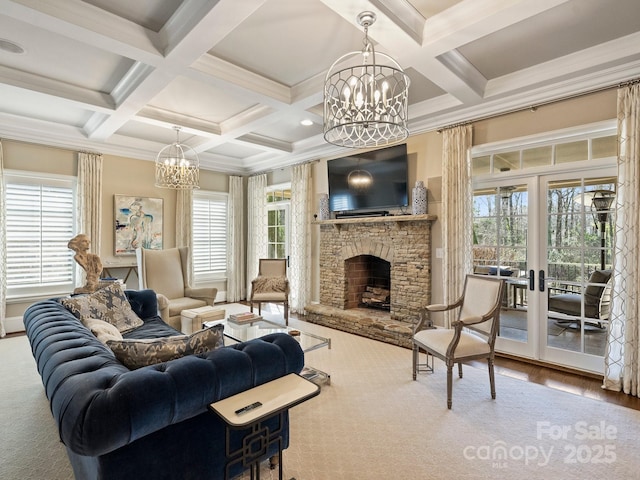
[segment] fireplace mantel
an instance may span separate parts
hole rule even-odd
[[[425,221],[430,222],[437,220],[437,215],[423,214],[421,215],[399,215],[360,217],[347,217],[338,219],[326,220],[317,220],[312,222],[312,224],[323,225],[330,225],[339,230],[343,224],[369,224],[393,222]]]

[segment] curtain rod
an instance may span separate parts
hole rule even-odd
[[[523,107],[480,117],[474,119],[445,126],[437,129],[437,133],[439,134],[446,130],[457,127],[467,125],[472,123],[491,119],[528,110],[534,113],[539,107],[574,99],[613,89],[621,88],[640,83],[640,78],[636,78],[628,81],[606,86],[583,92],[570,95],[556,99],[533,104],[527,107]]]
[[[247,176],[247,178],[259,175],[271,173],[277,170],[281,170],[285,168],[290,168],[295,166],[298,165],[310,164],[315,163],[321,161],[318,159],[311,159],[313,160],[308,160],[285,166],[273,169],[267,170],[251,173],[251,174]]]

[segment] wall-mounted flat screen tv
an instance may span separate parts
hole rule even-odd
[[[406,143],[385,148],[327,161],[330,208],[332,212],[342,212],[373,211],[394,208],[406,207],[408,203],[408,160]]]

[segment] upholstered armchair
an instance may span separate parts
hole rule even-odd
[[[214,304],[217,288],[194,288],[189,284],[187,271],[189,251],[188,247],[180,247],[162,250],[154,250],[138,248],[136,252],[138,267],[139,289],[153,289],[158,295],[158,302],[161,316],[164,321],[179,331],[181,328],[181,311]]]
[[[494,351],[495,341],[499,326],[501,303],[504,291],[505,280],[491,276],[479,275],[466,275],[463,292],[457,301],[449,305],[428,305],[415,328],[412,341],[413,345],[413,377],[415,381],[420,367],[426,366],[429,371],[433,372],[433,362],[429,365],[429,355],[444,360],[447,368],[447,408],[452,409],[452,372],[454,364],[458,363],[458,375],[462,378],[462,362],[470,360],[486,358],[488,363],[491,397],[496,399],[494,372]],[[431,315],[436,312],[443,312],[449,310],[457,311],[457,318],[449,328],[434,327]],[[427,353],[427,364],[419,364],[419,355],[421,351]]]
[[[249,299],[251,313],[256,302],[258,306],[258,313],[261,314],[261,305],[263,302],[272,303],[284,303],[284,311],[285,325],[288,325],[288,311],[289,283],[286,274],[286,259],[259,259],[259,266],[258,277],[252,280],[251,285],[250,299]]]

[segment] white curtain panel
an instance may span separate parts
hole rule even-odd
[[[244,209],[243,194],[243,178],[238,176],[229,176],[229,188],[227,226],[227,277],[226,298],[227,302],[236,302],[246,298],[245,269],[245,250],[243,230]]]
[[[5,325],[6,307],[6,289],[7,285],[6,278],[6,218],[4,205],[6,205],[5,198],[4,178],[2,142],[0,142],[0,339],[6,335]]]
[[[310,257],[311,234],[310,227],[312,206],[311,189],[311,163],[306,163],[293,166],[292,171],[291,196],[291,207],[290,211],[291,223],[290,260],[287,272],[291,287],[290,298],[290,311],[297,313],[304,313],[305,307],[309,300],[311,279],[309,261]]]
[[[90,251],[97,255],[101,256],[102,208],[102,181],[103,159],[102,154],[83,152],[78,152],[78,189],[77,193],[79,218],[79,232],[87,235],[91,242]],[[86,278],[86,272],[76,264],[76,286],[84,285]]]
[[[268,253],[267,244],[267,233],[268,225],[266,196],[267,178],[266,174],[262,174],[249,177],[248,182],[248,203],[247,208],[248,214],[247,241],[247,285],[246,289],[247,295],[250,291],[250,282],[257,276],[259,260],[261,258],[267,258]]]
[[[175,241],[176,247],[189,247],[189,254],[187,268],[187,280],[189,285],[193,285],[193,230],[192,226],[193,222],[193,189],[178,189],[176,192],[176,226]]]
[[[618,89],[618,139],[619,143],[618,174],[616,193],[616,220],[614,246],[613,287],[610,323],[605,361],[604,387],[610,389],[637,396],[640,382],[639,354],[640,348],[640,194],[640,83]]]
[[[472,229],[473,225],[471,167],[469,151],[472,145],[472,127],[467,125],[450,128],[443,131],[442,223],[443,251],[443,290],[444,302],[449,304],[455,301],[462,293],[465,275],[472,272]],[[446,315],[445,320],[446,325],[450,327],[451,317]]]

